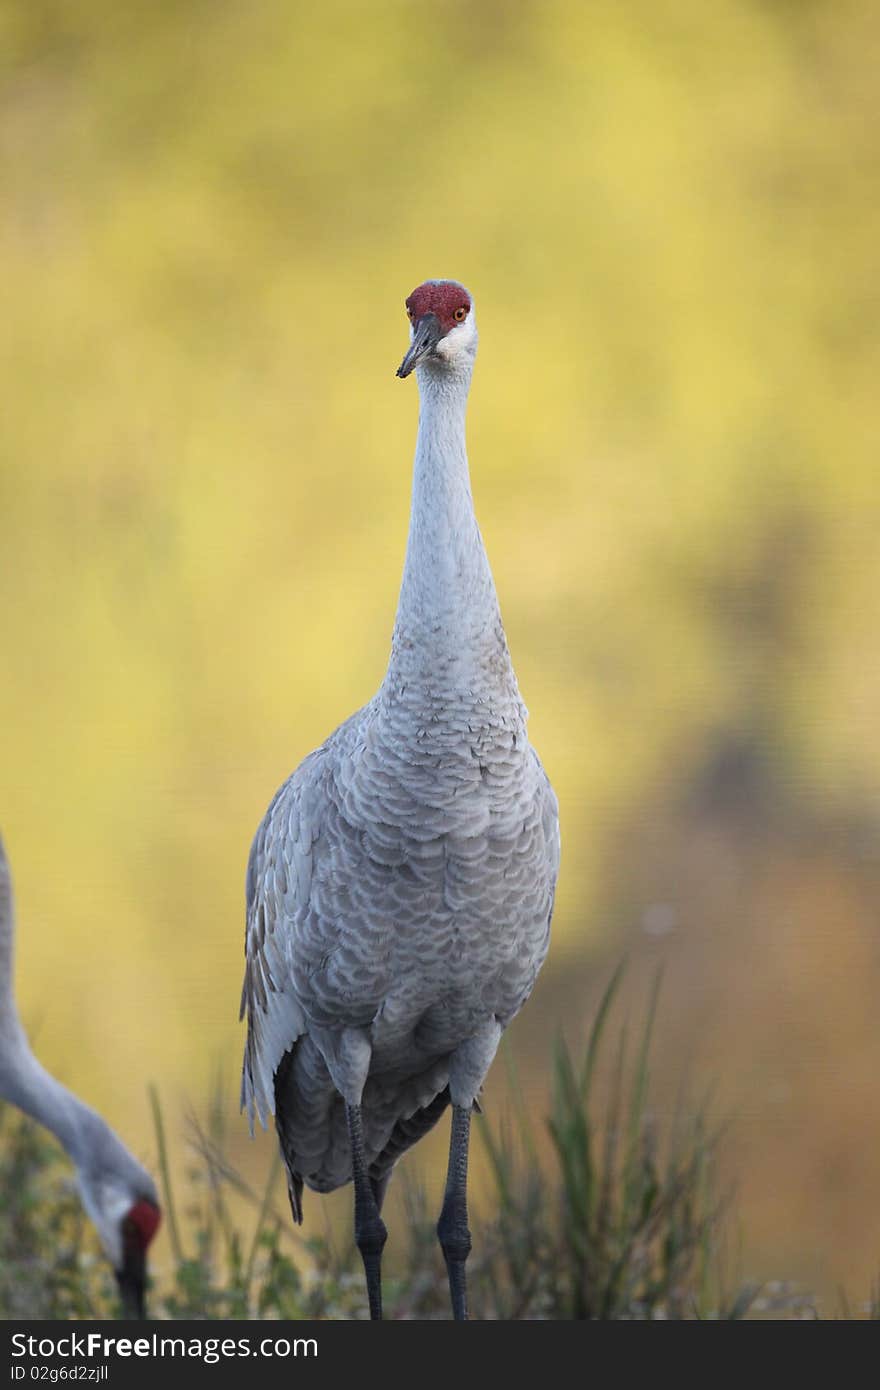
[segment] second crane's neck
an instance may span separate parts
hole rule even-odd
[[[404,690],[425,692],[431,704],[470,699],[520,707],[492,575],[474,511],[465,441],[465,413],[471,373],[469,366],[460,370],[425,365],[417,369],[420,394],[420,414],[415,457],[410,529],[390,663],[383,689],[387,695]]]

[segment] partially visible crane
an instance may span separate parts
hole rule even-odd
[[[13,989],[14,911],[11,876],[3,844],[0,838],[0,1098],[9,1101],[55,1135],[76,1165],[78,1185],[84,1208],[94,1224],[117,1281],[124,1313],[130,1317],[144,1317],[148,1248],[159,1224],[160,1210],[155,1184],[146,1169],[136,1160],[103,1118],[48,1073],[34,1057],[18,1016]]]
[[[560,847],[557,800],[526,732],[526,713],[513,672],[489,563],[474,513],[465,443],[465,411],[478,340],[471,294],[457,281],[426,281],[405,300],[412,336],[397,376],[417,373],[421,401],[409,538],[389,667],[378,694],[306,758],[275,796],[254,840],[247,869],[246,967],[241,1009],[249,1016],[241,1098],[252,1119],[274,1112],[295,1221],[301,1222],[303,1185],[325,1193],[353,1180],[355,1234],[365,1267],[371,1318],[382,1316],[380,1266],[386,1233],[380,1210],[394,1163],[452,1106],[451,1142],[444,1202],[437,1230],[446,1261],[454,1318],[467,1318],[465,1263],[471,1247],[466,1196],[470,1116],[504,1030],[529,996],[548,947]]]

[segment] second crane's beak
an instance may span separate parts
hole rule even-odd
[[[411,344],[396,374],[399,378],[406,378],[423,358],[433,352],[442,335],[438,318],[434,313],[427,313],[418,319],[415,325]]]
[[[124,1318],[129,1319],[142,1319],[146,1317],[145,1300],[147,1271],[145,1253],[132,1248],[125,1252],[123,1267],[115,1272]]]

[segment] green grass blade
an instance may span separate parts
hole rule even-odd
[[[603,993],[590,1033],[580,1087],[582,1097],[585,1101],[589,1097],[593,1074],[604,1030],[613,1000],[618,990],[627,966],[627,961],[625,956],[617,965]]]
[[[159,1168],[170,1241],[175,1260],[179,1264],[184,1258],[177,1219],[170,1173],[162,1112],[157,1087],[151,1083],[148,1090],[156,1138]]]

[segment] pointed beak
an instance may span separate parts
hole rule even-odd
[[[122,1306],[123,1316],[127,1319],[145,1319],[146,1259],[143,1250],[131,1249],[126,1252],[125,1261],[121,1269],[115,1271]]]
[[[406,378],[424,357],[432,353],[441,337],[440,324],[436,314],[428,313],[419,318],[415,325],[411,344],[396,374],[399,378]]]

